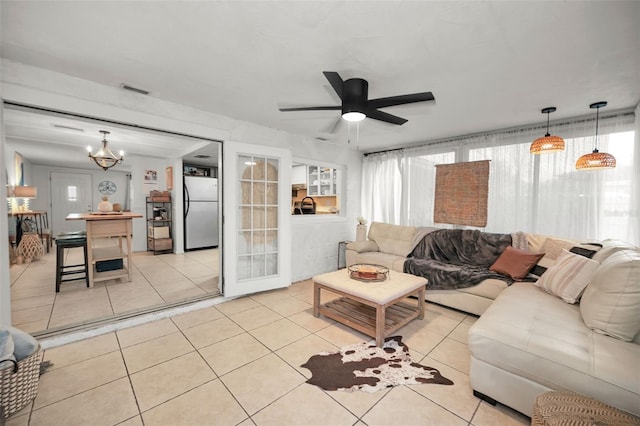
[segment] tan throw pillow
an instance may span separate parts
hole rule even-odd
[[[599,267],[599,263],[583,256],[575,254],[563,249],[562,254],[557,258],[555,263],[535,282],[537,286],[543,288],[546,292],[562,298],[565,302],[573,304],[579,299],[582,293],[590,281],[595,271]]]
[[[640,252],[633,250],[621,250],[608,257],[594,275],[581,300],[580,309],[582,317],[586,325],[591,329],[602,334],[606,334],[624,341],[632,341],[640,331]]]
[[[522,280],[544,255],[544,253],[530,253],[508,246],[490,267],[489,270],[508,276],[515,280]]]

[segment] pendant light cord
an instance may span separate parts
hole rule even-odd
[[[550,111],[547,111],[547,131],[545,135],[545,137],[546,137],[550,136],[549,129],[549,123],[550,115]]]
[[[600,107],[597,108],[596,123],[595,142],[595,149],[597,152],[598,148],[598,139],[599,121],[599,111]]]

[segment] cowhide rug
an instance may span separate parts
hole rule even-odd
[[[452,381],[442,376],[437,369],[425,366],[411,361],[408,347],[403,343],[401,336],[387,337],[382,348],[376,346],[375,339],[369,342],[345,346],[335,353],[323,352],[312,356],[306,363],[301,366],[310,370],[313,376],[306,381],[325,390],[343,390],[347,391],[360,390],[371,392],[390,387],[406,384],[432,383],[447,385],[453,385]]]

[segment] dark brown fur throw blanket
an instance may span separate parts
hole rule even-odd
[[[487,233],[476,230],[461,230],[441,229],[427,234],[415,247],[404,264],[404,272],[424,277],[428,279],[427,289],[454,289],[470,287],[488,278],[497,278],[510,284],[514,281],[508,277],[488,270],[489,268],[512,241],[511,234],[499,234]]]

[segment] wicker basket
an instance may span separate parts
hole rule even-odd
[[[12,366],[0,370],[0,404],[3,408],[3,417],[7,418],[23,408],[36,397],[39,383],[41,355],[39,345],[36,350],[31,354],[17,363],[17,370]]]

